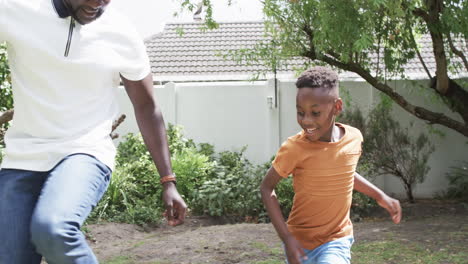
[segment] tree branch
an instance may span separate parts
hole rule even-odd
[[[459,113],[465,122],[465,124],[468,124],[468,109],[467,105],[468,99],[468,91],[466,90],[453,80],[449,79],[449,87],[448,92],[444,95],[442,95],[443,102],[448,106],[450,110]],[[432,78],[430,87],[433,88],[437,93],[436,84],[437,80],[434,78]]]
[[[461,58],[467,71],[468,71],[468,62],[466,57],[463,53],[463,52],[457,49],[453,43],[452,39],[449,32],[449,34],[447,34],[447,38],[449,43],[449,45],[454,54],[455,54]]]
[[[437,28],[440,25],[439,14],[442,10],[442,3],[437,0],[427,0],[426,2],[429,12],[429,13],[419,8],[414,9],[413,12],[414,15],[422,18],[426,23],[432,40],[433,46],[433,51],[436,63],[436,77],[437,79],[436,88],[439,93],[443,95],[447,92],[449,85],[449,80],[447,72],[447,62],[444,49],[443,37]]]
[[[428,13],[421,9],[422,8],[417,8],[415,9],[414,9],[412,13],[416,16],[421,17],[426,23],[430,21],[431,20]]]
[[[421,55],[415,39],[412,31],[411,28],[409,30],[412,42],[413,45],[419,59],[429,78],[430,79],[432,79],[433,78],[426,65]]]
[[[441,113],[433,112],[422,107],[416,106],[410,103],[401,95],[389,86],[381,82],[375,78],[366,70],[359,65],[352,63],[344,63],[326,55],[317,56],[317,59],[343,70],[354,72],[360,76],[375,88],[389,96],[394,101],[406,111],[412,114],[420,119],[428,121],[431,124],[439,124],[450,128],[458,132],[467,137],[468,137],[468,124],[464,124]],[[304,56],[308,57],[306,52]]]
[[[1,125],[8,122],[12,120],[14,112],[14,109],[9,109],[11,110],[8,110],[4,112],[0,112],[0,125]]]
[[[435,57],[436,67],[436,76],[437,80],[436,87],[437,90],[440,94],[445,95],[449,88],[449,79],[447,71],[447,59],[445,53],[444,45],[443,36],[439,29],[441,24],[440,22],[439,15],[442,10],[442,2],[435,0],[428,0],[427,3],[429,11],[429,21],[426,21],[430,35],[432,40],[434,57]]]
[[[115,139],[119,137],[119,134],[115,133],[114,132],[121,123],[126,119],[126,115],[124,114],[122,114],[118,119],[113,122],[112,129],[110,135],[112,139]]]

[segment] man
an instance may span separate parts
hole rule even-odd
[[[163,118],[152,95],[152,79],[148,58],[142,40],[125,19],[109,6],[110,0],[0,0],[0,42],[6,41],[10,63],[15,107],[14,119],[5,137],[6,147],[0,177],[0,264],[29,264],[40,263],[42,255],[50,263],[97,263],[96,258],[87,244],[80,228],[92,209],[101,198],[107,187],[114,164],[115,148],[109,135],[117,110],[115,92],[121,78],[133,105],[137,121],[145,142],[162,177],[163,197],[167,209],[165,213],[171,225],[182,224],[187,207],[175,188],[175,178],[172,172]]]

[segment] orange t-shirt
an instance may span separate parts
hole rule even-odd
[[[349,215],[352,198],[352,192],[354,185],[354,175],[361,152],[362,135],[359,130],[350,126],[336,123],[340,127],[344,128],[345,133],[338,142],[312,142],[307,139],[304,131],[287,139],[280,148],[272,165],[279,175],[286,178],[289,174],[293,174],[293,186],[295,194],[292,209],[287,222],[289,230],[298,241],[307,249],[311,250],[327,242],[353,234],[353,230]]]

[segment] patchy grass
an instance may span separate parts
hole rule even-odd
[[[131,257],[125,256],[116,256],[118,257],[112,258],[102,263],[105,264],[131,264],[135,263],[129,258]]]
[[[354,246],[352,252],[353,264],[390,264],[409,263],[414,264],[418,263],[425,264],[437,264],[448,263],[459,264],[468,263],[468,254],[466,251],[466,244],[448,245],[445,247],[438,250],[433,250],[428,246],[421,243],[416,243],[405,241],[388,240],[384,241],[379,241],[359,243]]]
[[[96,241],[89,242],[102,264],[200,264],[204,263],[223,264],[275,264],[284,263],[283,247],[271,224],[251,224],[215,225],[207,219],[192,217],[187,219],[186,224],[174,228],[163,225],[159,228],[147,230],[131,225],[110,223],[103,225],[92,225],[88,227]],[[391,223],[386,215],[354,224],[356,242],[352,249],[352,264],[468,264],[468,211],[466,207],[450,204],[436,204],[432,203],[409,205],[404,209],[404,217],[402,223],[398,225]]]

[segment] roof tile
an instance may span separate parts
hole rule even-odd
[[[225,60],[221,55],[230,50],[246,49],[253,48],[255,44],[269,39],[264,35],[264,22],[239,22],[219,23],[219,28],[211,30],[203,30],[203,24],[195,22],[191,23],[167,23],[163,32],[153,36],[145,41],[150,59],[153,74],[157,76],[197,76],[201,75],[212,76],[211,79],[216,80],[216,75],[252,75],[261,70],[266,70],[266,67],[257,63],[248,63],[244,62],[240,64],[232,60]],[[421,55],[431,73],[435,72],[435,62],[432,51],[432,42],[430,36],[423,36],[419,41]],[[418,59],[414,58],[409,61],[405,67],[405,73],[409,75],[413,74],[425,76],[425,71]],[[281,73],[294,73],[295,69],[303,65],[305,60],[301,58],[286,60],[287,68],[282,69]],[[371,63],[376,64],[383,61],[383,55],[369,54]],[[453,58],[454,63],[460,62],[459,58]],[[183,31],[182,35],[177,32]]]

